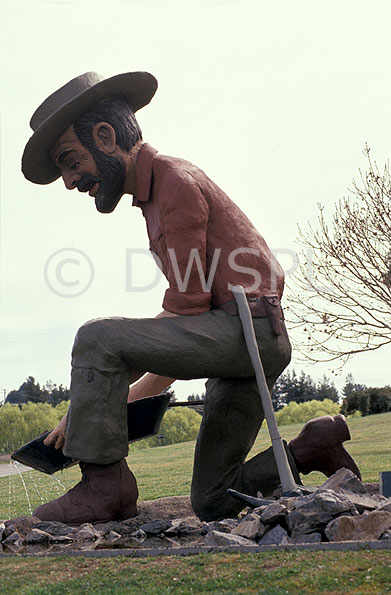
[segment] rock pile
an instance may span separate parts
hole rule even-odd
[[[346,469],[341,469],[318,488],[314,488],[311,494],[294,497],[281,497],[270,503],[254,509],[247,509],[237,518],[205,523],[198,520],[192,513],[188,497],[165,498],[140,504],[140,512],[137,517],[119,522],[100,523],[95,525],[86,523],[77,527],[70,527],[59,522],[40,521],[37,517],[20,517],[6,521],[0,527],[0,539],[4,552],[38,552],[44,550],[62,551],[66,549],[105,549],[110,548],[212,546],[262,545],[271,544],[279,545],[313,543],[328,541],[358,541],[391,540],[391,499],[377,494],[369,494],[364,486],[352,472]]]

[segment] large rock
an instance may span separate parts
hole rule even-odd
[[[116,532],[122,536],[130,536],[138,529],[138,525],[132,522],[126,521],[110,521],[110,522],[94,524],[94,528],[102,534],[105,539],[109,533],[113,531]]]
[[[344,514],[359,515],[355,507],[344,494],[334,492],[330,490],[325,490],[314,494],[295,499],[295,509],[287,515],[287,525],[293,536],[303,533],[307,533],[316,532],[323,529],[333,518]]]
[[[172,522],[168,520],[154,520],[156,521],[151,521],[140,526],[139,528],[144,531],[148,535],[158,535],[168,530],[172,526]]]
[[[78,531],[74,534],[74,538],[80,541],[94,541],[102,536],[101,532],[97,531],[91,523],[85,523],[79,526]]]
[[[369,494],[366,488],[363,484],[353,472],[345,468],[341,468],[321,485],[317,490],[318,493],[327,490],[332,490],[336,492],[344,494],[355,506],[359,513],[370,510],[375,510],[378,506],[380,501],[384,501],[384,498],[378,494]]]
[[[14,546],[15,547],[20,547],[24,542],[24,537],[19,534],[19,533],[15,531],[6,537],[3,541],[3,545],[10,547]]]
[[[5,527],[2,536],[3,540],[13,533],[16,532],[25,537],[30,531],[34,525],[40,522],[39,518],[32,516],[22,516],[20,517],[16,517],[12,519],[5,521]]]
[[[384,501],[379,503],[377,509],[377,510],[382,511],[386,511],[391,512],[391,498],[389,498]]]
[[[40,521],[40,522],[32,525],[32,529],[39,529],[48,533],[53,536],[59,536],[70,535],[76,532],[76,529],[65,524],[61,522],[55,521]]]
[[[234,535],[231,533],[225,533],[217,531],[210,531],[205,538],[205,545],[214,546],[228,546],[249,545],[254,546],[255,542],[238,535]]]
[[[269,505],[262,511],[260,515],[260,519],[262,523],[269,524],[273,525],[284,521],[284,520],[288,513],[287,507],[279,502],[277,502]]]
[[[231,534],[243,537],[252,540],[263,536],[267,530],[266,526],[262,523],[260,517],[256,514],[248,514],[231,532]]]
[[[330,541],[368,541],[377,540],[380,536],[391,528],[391,512],[383,511],[373,511],[356,517],[342,516],[330,522],[325,529],[325,534]]]
[[[184,536],[187,535],[200,535],[202,531],[202,523],[193,517],[186,519],[176,519],[171,521],[171,525],[165,532],[165,534],[170,535]]]
[[[379,507],[379,495],[376,496],[367,494],[355,493],[345,490],[340,490],[338,493],[344,494],[349,500],[355,506],[359,513],[367,511],[374,510]]]
[[[363,484],[359,479],[351,470],[345,468],[341,468],[325,481],[316,491],[319,492],[326,490],[331,490],[335,491],[346,490],[354,493],[361,494],[367,494],[367,490]]]
[[[289,543],[289,539],[287,531],[279,525],[277,525],[265,534],[262,538],[258,540],[258,545],[272,545],[285,544]]]
[[[204,522],[202,527],[204,534],[214,530],[215,531],[230,533],[239,523],[238,519],[227,518],[223,520],[219,521]]]

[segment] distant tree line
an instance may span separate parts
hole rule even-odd
[[[342,402],[341,411],[346,416],[359,411],[362,416],[391,411],[391,386],[380,388],[371,388],[355,382],[351,373],[347,375],[344,386],[340,395],[333,382],[325,375],[317,382],[313,380],[311,376],[302,370],[298,376],[294,369],[281,375],[274,386],[272,393],[273,406],[276,411],[286,407],[290,402],[302,403],[313,401],[323,401],[327,399],[337,404]]]
[[[294,370],[288,371],[279,377],[274,386],[272,393],[272,398],[274,409],[278,410],[287,405],[291,402],[302,403],[315,400],[320,401],[327,399],[338,404],[340,399],[338,391],[333,383],[325,374],[321,380],[315,382],[311,376],[302,370],[298,376]]]
[[[342,406],[338,401],[338,394],[333,383],[326,377],[316,383],[302,372],[298,377],[294,371],[282,374],[273,393],[273,400],[277,410],[277,419],[279,426],[296,423],[304,423],[314,417],[325,415],[334,415],[340,412],[346,415],[358,415],[363,416],[391,411],[391,387],[371,388],[355,383],[352,376],[348,375],[342,391]],[[32,376],[16,391],[11,391],[4,406],[0,408],[0,454],[9,453],[46,430],[52,429],[65,414],[69,405],[69,390],[63,386],[58,387],[49,380],[42,389]],[[184,407],[169,410],[164,418],[158,435],[129,445],[131,450],[136,450],[187,441],[196,439],[201,421],[200,411]],[[205,396],[193,395],[188,396],[188,401],[199,401]],[[175,400],[175,392],[169,387],[170,400]]]
[[[70,393],[69,389],[61,384],[58,386],[50,380],[47,380],[45,384],[41,387],[32,375],[26,378],[26,379],[17,390],[13,390],[8,393],[4,404],[14,404],[21,405],[29,402],[36,403],[46,403],[54,407],[64,401],[68,401],[70,397]]]
[[[369,388],[354,381],[352,374],[347,375],[344,386],[340,394],[331,380],[325,374],[320,380],[316,381],[302,370],[298,373],[294,369],[288,370],[279,377],[274,386],[272,393],[273,408],[277,411],[284,409],[291,403],[301,404],[316,401],[327,401],[341,406],[341,412],[346,415],[351,415],[357,412],[363,416],[391,411],[391,386],[380,388]],[[70,390],[61,384],[57,385],[52,380],[48,380],[41,386],[33,376],[28,376],[17,390],[12,390],[7,394],[4,405],[11,404],[21,406],[28,403],[45,404],[53,408],[62,403],[68,402],[70,398]],[[187,397],[187,401],[203,401],[205,394],[192,394]],[[170,385],[164,392],[169,393],[171,402],[177,401],[174,389]],[[202,413],[202,404],[198,407],[194,408],[198,413]],[[283,416],[288,420],[288,411]]]
[[[347,415],[351,415],[358,412],[363,416],[387,412],[391,411],[391,386],[380,388],[364,388],[360,390],[354,391],[344,399],[341,408],[341,413]]]

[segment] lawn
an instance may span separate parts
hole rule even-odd
[[[225,593],[247,592],[276,594],[287,593],[382,593],[391,592],[391,551],[335,552],[292,552],[280,551],[257,554],[204,554],[189,558],[172,557],[152,559],[135,559],[118,557],[111,559],[65,558],[12,558],[0,560],[0,574],[3,578],[1,592],[8,593],[169,593],[174,592],[183,593],[202,592]],[[142,500],[189,493],[194,442],[190,442],[133,452],[127,459],[137,478]],[[346,445],[362,470],[364,482],[378,482],[379,471],[389,469],[391,413],[353,419],[349,423],[353,440]],[[28,513],[28,506],[24,489],[19,476],[0,478],[0,519]],[[58,495],[63,489],[55,479],[34,471],[22,474],[28,490],[32,508]],[[74,485],[80,475],[78,467],[74,467],[56,475],[66,489]],[[263,429],[254,446],[252,455],[269,446],[267,430]],[[281,433],[288,440],[294,437],[301,429],[300,425],[282,426]],[[313,473],[305,477],[306,484],[319,484],[324,478],[321,474]]]
[[[137,477],[141,501],[167,496],[189,494],[191,479],[194,441],[132,452],[128,458],[129,465]],[[391,412],[351,420],[349,424],[353,440],[345,444],[359,465],[365,482],[378,482],[380,471],[389,469],[391,446],[389,430],[391,426]],[[58,495],[75,484],[80,476],[80,469],[76,466],[53,476],[48,476],[36,471],[23,473],[23,478],[28,490],[32,509]],[[0,520],[15,516],[29,513],[28,503],[22,481],[17,475],[0,479]],[[267,428],[263,427],[249,456],[267,448],[270,444]],[[282,426],[281,431],[284,438],[291,440],[300,430],[303,424]],[[304,484],[317,485],[325,479],[321,473],[312,473],[304,478]],[[64,487],[60,487],[59,480]]]
[[[326,593],[384,594],[391,591],[391,551],[334,552],[283,551],[265,552],[261,554],[220,553],[216,554],[204,554],[183,558],[177,556],[136,559],[120,557],[102,559],[96,558],[24,558],[0,559],[0,573],[2,577],[2,594],[68,594],[102,593],[107,594],[144,593],[148,594],[191,593],[262,593],[272,595],[291,593],[309,594]]]

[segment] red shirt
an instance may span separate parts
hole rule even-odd
[[[260,297],[264,295],[282,295],[284,282],[283,271],[262,237],[244,214],[217,185],[210,180],[204,172],[186,160],[158,154],[156,150],[145,142],[139,153],[136,168],[136,191],[132,204],[141,208],[146,221],[151,250],[169,283],[163,302],[163,309],[177,314],[195,315],[208,311],[234,299],[229,285],[243,285],[249,298]]]

